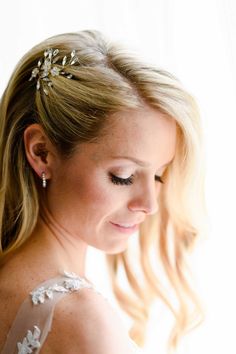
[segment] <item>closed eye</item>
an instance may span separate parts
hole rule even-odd
[[[112,182],[113,183],[117,185],[129,185],[133,184],[133,179],[134,175],[132,175],[129,177],[125,179],[123,178],[118,177],[111,173],[109,173],[110,178]],[[156,175],[155,177],[155,181],[157,181],[164,184],[164,182],[161,178],[161,177]]]

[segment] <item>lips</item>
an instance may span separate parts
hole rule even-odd
[[[135,232],[139,230],[138,229],[139,223],[133,224],[135,223],[114,223],[110,222],[113,227],[118,231],[126,234],[130,234]]]
[[[132,222],[121,222],[119,223],[111,222],[112,224],[117,225],[122,227],[126,227],[127,228],[136,226],[144,221],[143,219],[142,221]]]
[[[138,224],[115,224],[114,222],[114,226],[115,225],[126,228],[131,228],[137,225]]]

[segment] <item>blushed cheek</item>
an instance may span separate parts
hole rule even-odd
[[[109,183],[86,183],[86,185],[82,186],[80,196],[81,194],[81,199],[86,205],[91,207],[91,209],[95,209],[102,210],[107,209],[109,212],[109,209],[113,209],[116,204],[116,194],[114,190],[112,190],[112,186],[110,187],[109,188]]]
[[[96,184],[87,184],[86,188],[83,193],[83,200],[80,209],[83,208],[82,211],[83,234],[89,238],[93,235],[92,243],[95,242],[95,246],[102,249],[103,248],[100,243],[107,234],[106,232],[109,222],[113,220],[118,211],[122,208],[118,201],[116,196],[113,190],[107,186]]]

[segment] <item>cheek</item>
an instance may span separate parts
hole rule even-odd
[[[77,191],[78,198],[83,204],[92,209],[96,210],[98,212],[102,209],[113,206],[115,201],[117,193],[114,188],[110,185],[109,181],[107,181],[103,178],[91,178],[82,181],[78,184]]]

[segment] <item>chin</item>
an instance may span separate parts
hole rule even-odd
[[[110,255],[118,254],[124,252],[127,248],[127,244],[124,245],[123,243],[123,245],[118,247],[119,246],[117,246],[112,249],[107,250],[107,249],[103,251],[107,254]]]
[[[121,253],[126,250],[128,245],[127,242],[123,243],[118,243],[111,245],[106,245],[102,247],[92,245],[94,247],[103,252],[106,254],[111,255],[117,254]]]

